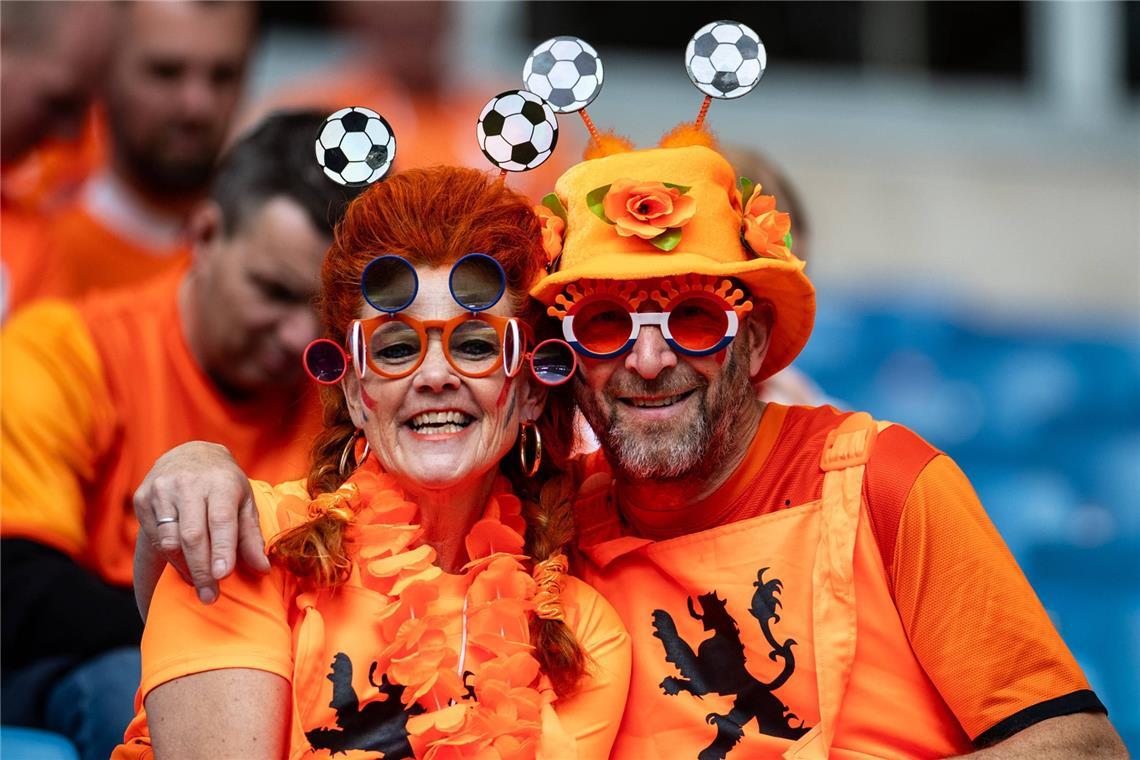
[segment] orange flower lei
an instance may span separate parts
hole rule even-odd
[[[523,565],[529,558],[523,553],[525,525],[519,501],[500,480],[482,516],[464,540],[470,561],[462,569],[469,582],[464,602],[464,643],[458,651],[450,645],[445,631],[448,617],[434,613],[440,588],[433,582],[442,575],[433,547],[416,543],[424,531],[414,522],[419,508],[404,498],[393,478],[381,471],[374,457],[367,458],[333,500],[322,494],[312,506],[318,511],[334,506],[351,508],[355,515],[345,529],[363,585],[385,596],[390,602],[376,617],[383,639],[390,642],[379,654],[376,668],[393,683],[405,686],[401,699],[408,708],[416,702],[424,711],[409,717],[406,726],[415,756],[429,760],[521,760],[535,756],[541,731],[541,710],[555,695],[533,654],[528,627],[538,586]],[[477,672],[464,679],[466,652],[473,649],[489,655]]]

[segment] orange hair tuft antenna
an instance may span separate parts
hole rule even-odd
[[[587,147],[584,153],[584,158],[588,160],[636,150],[633,144],[628,138],[618,135],[612,131],[599,133]]]
[[[716,137],[709,131],[696,122],[683,122],[675,127],[663,136],[659,142],[659,146],[663,148],[671,148],[686,147],[698,145],[710,148],[714,150],[718,149]]]

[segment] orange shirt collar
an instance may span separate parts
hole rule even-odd
[[[620,510],[626,524],[622,530],[623,535],[582,548],[599,565],[604,566],[618,557],[658,540],[703,531],[732,520],[732,513],[738,500],[751,489],[753,483],[767,462],[784,423],[788,407],[769,402],[763,411],[760,423],[742,463],[720,488],[707,498],[675,510],[655,510],[624,505],[610,513],[616,522],[616,512]]]

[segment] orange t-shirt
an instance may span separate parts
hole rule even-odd
[[[0,323],[17,309],[36,298],[65,294],[65,276],[51,252],[49,241],[51,217],[45,213],[16,207],[0,199]]]
[[[129,586],[137,525],[132,508],[132,493],[159,455],[188,440],[215,441],[228,447],[241,467],[256,476],[286,478],[304,474],[310,442],[321,425],[317,395],[306,389],[293,405],[281,410],[279,402],[237,404],[222,396],[194,359],[186,343],[177,306],[177,290],[183,272],[172,272],[141,288],[89,296],[77,304],[46,300],[22,310],[0,332],[3,398],[0,407],[0,535],[29,538],[64,551],[109,582]]]
[[[61,211],[53,220],[48,239],[60,284],[56,289],[62,297],[75,298],[92,291],[113,289],[142,283],[160,274],[180,268],[189,263],[190,247],[186,241],[159,247],[151,247],[127,238],[107,226],[78,202]]]
[[[953,461],[902,426],[889,426],[877,436],[862,481],[862,496],[867,524],[859,532],[865,559],[868,538],[882,576],[913,656],[945,705],[931,703],[932,715],[948,708],[966,735],[980,743],[1000,739],[1044,718],[1084,710],[1104,710],[1006,547],[985,514],[969,483]],[[657,680],[639,694],[650,701],[662,692],[657,683],[669,667],[662,659],[650,617],[635,598],[647,590],[634,584],[647,573],[693,596],[716,588],[722,595],[736,581],[745,590],[729,604],[747,610],[757,572],[750,564],[766,565],[764,579],[781,578],[780,636],[795,636],[796,662],[806,668],[813,659],[810,623],[799,622],[810,612],[810,589],[787,587],[794,568],[810,561],[816,546],[794,547],[776,543],[781,515],[785,524],[818,507],[824,475],[819,463],[827,436],[847,415],[833,409],[768,405],[743,464],[716,493],[701,502],[672,509],[623,502],[619,516],[613,493],[596,498],[579,517],[580,544],[591,560],[583,576],[611,599],[634,638],[635,666],[627,715],[654,711],[655,704],[639,703],[638,664],[643,652],[653,652],[649,665]],[[751,579],[728,579],[706,588],[714,571],[682,566],[675,555],[690,556],[701,565],[714,568],[738,546],[748,548]],[[587,477],[609,472],[603,457],[593,454],[584,465]],[[671,617],[688,621],[682,596]],[[871,631],[867,641],[889,641],[891,636]],[[742,632],[756,624],[736,612]],[[767,643],[749,640],[744,645],[768,652]],[[788,704],[804,719],[810,706]],[[864,684],[853,684],[846,705]],[[857,663],[853,679],[869,671]],[[777,554],[789,564],[776,567]]]
[[[266,577],[237,573],[221,582],[218,602],[207,608],[199,603],[192,588],[170,570],[163,574],[154,596],[142,642],[142,678],[135,706],[139,712],[113,757],[117,760],[153,757],[143,700],[151,690],[179,677],[225,668],[250,668],[275,674],[291,682],[293,701],[288,757],[376,757],[377,747],[404,749],[397,757],[412,757],[406,726],[409,716],[399,704],[402,688],[387,682],[388,673],[373,673],[379,655],[392,641],[377,622],[391,600],[362,580],[370,561],[394,564],[397,558],[376,559],[379,545],[362,541],[353,555],[353,576],[333,594],[303,590],[293,577],[277,566]],[[612,607],[593,589],[575,578],[565,577],[561,597],[568,624],[590,660],[588,674],[575,693],[552,702],[554,716],[544,715],[537,757],[605,758],[616,734],[629,683],[629,637]],[[475,617],[467,618],[465,600],[478,609],[464,576],[435,572],[426,566],[440,595],[424,609],[422,620],[441,619],[448,647],[459,653],[466,630],[477,631]],[[308,496],[301,481],[275,487],[253,483],[262,531],[267,541],[288,525],[307,519]],[[457,668],[476,674],[499,653],[482,648],[473,632]],[[367,716],[368,731],[352,735],[350,727],[355,716]],[[413,541],[402,556],[411,558],[428,548]]]
[[[93,104],[89,109],[80,132],[75,139],[53,137],[38,145],[15,164],[5,167],[3,182],[5,198],[21,208],[42,211],[51,211],[70,201],[86,179],[106,165],[109,139],[105,113],[101,104]]]

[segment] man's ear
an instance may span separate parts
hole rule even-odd
[[[363,429],[367,416],[361,400],[361,388],[359,378],[354,367],[350,366],[341,381],[341,389],[344,395],[349,413],[354,425],[359,429]]]
[[[190,242],[195,259],[206,258],[224,234],[222,210],[217,204],[208,200],[197,205],[191,214],[187,227]]]
[[[754,378],[760,373],[770,345],[770,338],[775,319],[775,313],[770,303],[766,301],[760,301],[745,319],[742,326],[747,331],[749,338],[749,377]]]

